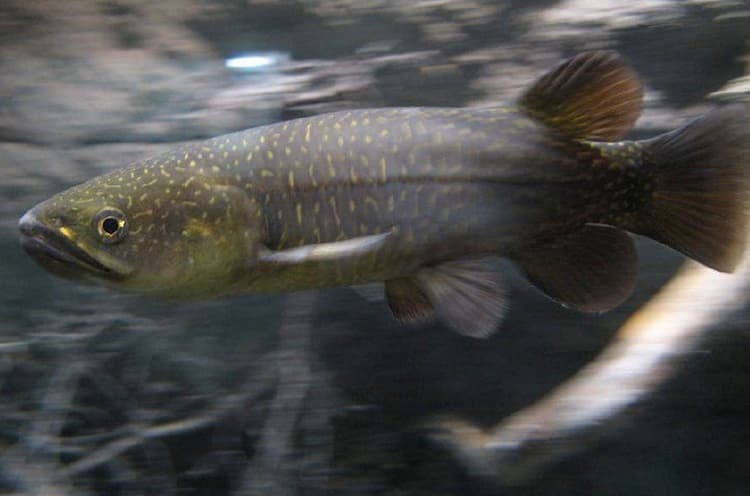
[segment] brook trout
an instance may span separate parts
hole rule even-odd
[[[636,75],[615,52],[586,52],[562,63],[541,78],[513,105],[490,108],[388,108],[339,112],[263,126],[185,146],[77,185],[30,209],[19,222],[23,247],[37,262],[57,275],[102,283],[115,288],[174,297],[210,297],[229,293],[285,291],[383,281],[388,305],[398,320],[412,322],[436,317],[462,334],[481,338],[497,330],[507,304],[498,256],[514,260],[532,283],[561,304],[586,312],[601,312],[620,304],[631,292],[636,274],[636,252],[628,231],[653,238],[716,270],[732,272],[743,254],[747,224],[748,111],[743,105],[724,106],[674,131],[647,140],[619,141],[639,117],[643,90]]]

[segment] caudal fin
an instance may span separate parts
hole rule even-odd
[[[654,187],[651,201],[640,227],[635,230],[655,239],[714,269],[724,272],[732,272],[741,260],[745,249],[748,224],[748,192],[750,188],[750,124],[748,108],[740,103],[717,109],[676,130],[646,141],[646,165],[654,169]]]

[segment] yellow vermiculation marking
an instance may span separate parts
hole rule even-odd
[[[380,131],[380,136],[384,138],[388,136],[389,134],[389,133],[388,129],[384,129]]]
[[[308,170],[308,173],[311,180],[312,185],[315,187],[318,185],[315,173],[315,164],[311,163]]]
[[[132,215],[132,219],[137,219],[141,217],[153,215],[153,210],[149,209],[147,210],[141,211],[136,213]]]
[[[334,197],[330,197],[329,199],[329,203],[331,206],[335,221],[338,227],[342,226],[341,225],[341,220],[338,213],[336,202],[336,198]]]
[[[379,211],[379,206],[376,200],[372,197],[368,195],[366,195],[364,201],[365,205],[370,205],[376,213]]]
[[[266,153],[266,155],[269,160],[273,160],[274,159],[274,155],[273,151],[269,150]]]
[[[297,203],[295,209],[296,207],[296,213],[298,224],[299,225],[301,226],[303,222],[302,211],[302,205],[301,203]]]
[[[367,167],[369,166],[369,159],[366,155],[362,154],[361,156],[360,154],[360,161],[362,165],[362,166]]]
[[[284,151],[286,156],[290,156],[292,152],[291,148],[287,146],[286,146]]]
[[[402,129],[404,133],[405,138],[408,140],[412,138],[412,132],[411,128],[407,122],[402,123]]]
[[[197,166],[197,164],[195,160],[192,160],[191,162],[190,160],[189,167],[193,168]]]
[[[350,198],[349,203],[349,211],[352,213],[354,213],[356,209],[356,204],[354,200]]]
[[[275,175],[273,172],[273,171],[267,169],[263,169],[260,171],[261,177],[274,177]]]
[[[387,161],[385,157],[381,157],[379,162],[381,174],[381,178],[384,183],[387,181]]]
[[[249,151],[246,157],[246,161],[248,162],[252,161],[253,157],[253,153]]]
[[[294,173],[293,171],[289,171],[288,177],[289,187],[293,189],[294,189],[295,185],[295,178]]]
[[[359,178],[354,168],[352,167],[349,168],[350,174],[350,178],[353,184],[357,184],[359,180]]]
[[[305,131],[305,135],[304,139],[306,143],[309,143],[310,141],[310,137],[312,124],[310,123],[309,122],[306,126]]]
[[[372,143],[372,139],[370,135],[366,135],[365,134],[364,141],[366,144],[370,144]]]

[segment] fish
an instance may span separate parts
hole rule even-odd
[[[637,273],[637,256],[632,234],[649,237],[717,271],[732,272],[743,257],[747,228],[748,108],[741,103],[722,105],[670,132],[639,140],[624,139],[640,115],[644,89],[635,71],[615,51],[591,51],[566,59],[540,77],[514,102],[483,108],[433,107],[358,109],[289,120],[187,144],[76,185],[31,208],[19,221],[21,245],[36,262],[57,276],[155,297],[201,299],[230,294],[284,292],[383,282],[386,303],[397,320],[407,323],[438,321],[464,335],[483,339],[498,330],[509,306],[502,259],[511,261],[534,287],[559,304],[583,312],[601,313],[620,305],[632,293]]]

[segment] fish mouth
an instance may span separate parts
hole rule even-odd
[[[59,230],[51,228],[38,220],[31,210],[25,214],[19,222],[19,229],[21,233],[21,246],[33,260],[50,272],[58,276],[70,279],[84,279],[92,275],[99,278],[112,279],[121,279],[122,275],[95,258]]]

